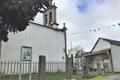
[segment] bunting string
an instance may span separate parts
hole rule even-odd
[[[89,29],[84,31],[74,32],[73,31],[72,35],[82,34],[80,33],[87,32],[92,32],[90,33],[94,32],[98,32],[102,30],[104,28],[95,28],[93,29]],[[114,27],[112,28],[116,27],[120,27],[120,23],[116,23],[118,24],[114,24],[111,26],[106,27],[109,28],[111,28]]]

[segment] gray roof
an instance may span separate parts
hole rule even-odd
[[[107,49],[100,50],[98,51],[90,53],[92,52],[90,52],[84,55],[85,56],[91,56],[101,54],[106,52],[110,50],[109,48]]]
[[[110,43],[114,45],[116,45],[120,46],[120,41],[108,39],[104,38],[99,38],[109,42]]]

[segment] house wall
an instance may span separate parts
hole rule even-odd
[[[93,68],[97,69],[97,64],[100,64],[101,69],[103,69],[103,63],[102,58],[103,60],[103,55],[102,54],[100,55],[96,55],[89,57],[88,58],[88,64]]]
[[[113,65],[114,72],[120,72],[120,46],[112,45],[111,52]]]
[[[64,51],[65,45],[64,32],[60,31],[58,31],[44,27],[39,26],[41,25],[35,25],[37,24],[30,23],[30,24],[25,31],[21,32],[18,33],[14,35],[15,34],[11,33],[9,35],[9,40],[6,44],[5,42],[2,43],[1,60],[10,60],[15,61],[13,60],[19,61],[20,57],[20,53],[21,47],[22,45],[27,46],[31,46],[32,48],[32,60],[34,61],[38,61],[39,55],[46,55],[47,62],[48,61],[53,61],[55,62],[60,61],[64,61],[66,60],[62,58],[66,56],[65,55]]]
[[[93,52],[94,52],[106,49],[111,48],[111,47],[110,43],[104,40],[100,39],[93,50]]]
[[[103,70],[106,72],[111,72],[111,66],[109,58],[109,55],[106,53],[102,53],[100,54],[86,57],[87,59],[88,64],[90,69],[96,69],[97,71],[98,67],[98,63],[99,65],[99,66],[103,72]]]

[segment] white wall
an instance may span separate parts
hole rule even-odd
[[[112,55],[112,59],[113,63],[114,72],[120,72],[120,46],[112,45],[111,51]]]
[[[42,27],[39,25],[35,25],[37,24],[30,23],[30,24],[25,31],[21,32],[18,33],[14,35],[15,34],[11,33],[9,35],[9,41],[6,43],[3,42],[2,45],[2,51],[1,60],[19,60],[20,56],[20,50],[22,45],[27,46],[31,46],[32,48],[33,56],[32,54],[33,58],[32,56],[33,61],[38,61],[39,55],[46,55],[47,61],[62,61],[66,60],[61,57],[65,56],[64,51],[65,45],[64,32],[60,31],[56,31],[48,28]]]
[[[111,47],[110,43],[104,40],[100,39],[99,40],[97,44],[93,50],[93,52],[94,52],[106,49],[111,48]]]

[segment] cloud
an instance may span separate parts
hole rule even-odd
[[[78,0],[78,5],[77,3],[78,8],[81,13],[84,13],[89,11],[89,7],[92,5],[97,4],[95,5],[100,5],[104,3],[106,1],[104,0]]]
[[[117,24],[120,20],[120,9],[119,11],[120,5],[120,0],[54,0],[58,8],[57,11],[57,22],[61,25],[58,27],[62,27],[64,22],[66,22],[66,25],[68,29],[68,47],[70,47],[70,42],[73,42],[73,46],[81,45],[84,49],[89,50],[92,48],[95,42],[99,37],[103,37],[113,39],[120,40],[119,33],[120,35],[120,28]],[[89,31],[92,30],[97,29],[100,28],[100,31],[92,32]],[[80,34],[75,35],[71,34],[76,32],[80,32]],[[38,21],[40,17],[38,14],[36,22],[37,20]],[[114,23],[117,26],[113,26]]]
[[[90,4],[92,2],[89,0],[79,0],[78,6],[78,10],[79,9],[81,13],[87,12]]]

